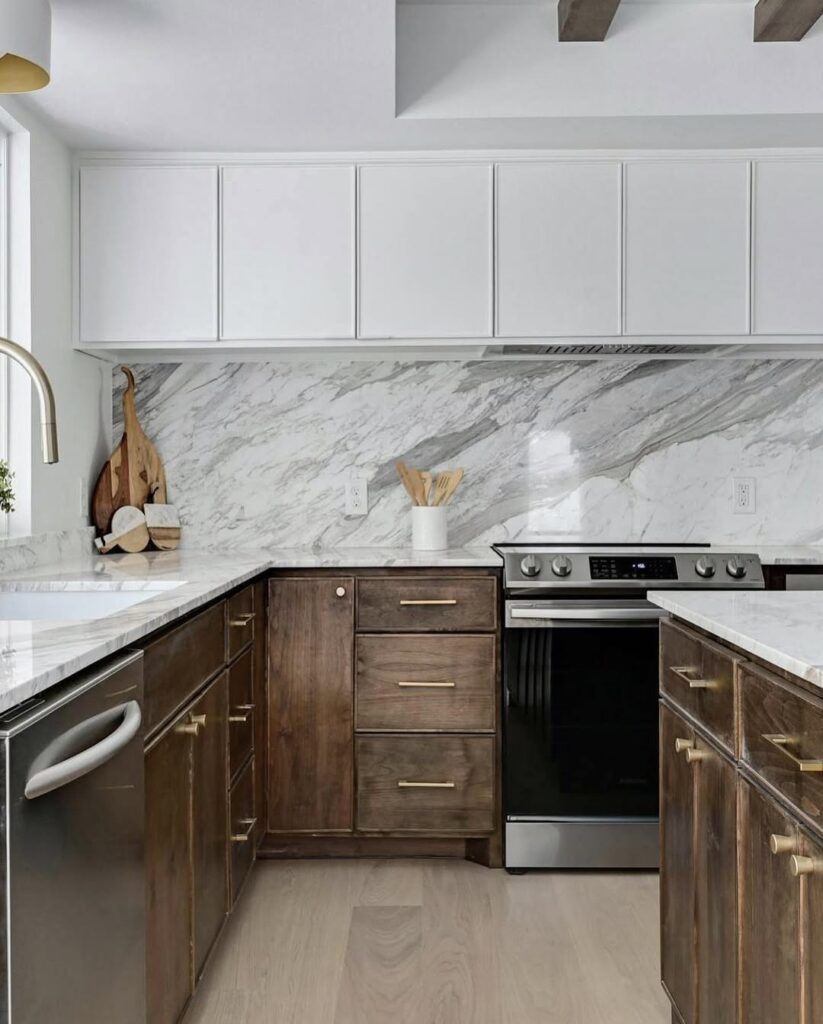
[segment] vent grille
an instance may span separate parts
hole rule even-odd
[[[514,357],[521,356],[609,356],[620,355],[631,356],[654,355],[674,355],[686,357],[711,352],[712,346],[699,345],[612,343],[596,343],[594,344],[566,344],[504,345],[489,350],[489,354]]]

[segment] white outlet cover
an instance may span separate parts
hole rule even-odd
[[[737,477],[733,479],[732,496],[732,510],[734,514],[754,514],[756,509],[756,479],[752,477]]]

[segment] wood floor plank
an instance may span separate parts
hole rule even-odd
[[[365,880],[357,899],[357,906],[421,906],[423,897],[423,868],[420,861],[399,862],[386,859],[367,863]]]

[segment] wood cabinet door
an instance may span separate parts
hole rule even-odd
[[[747,161],[698,160],[654,161],[628,162],[624,168],[625,210],[625,333],[632,335],[703,335],[748,333],[749,249],[749,170]]]
[[[228,827],[227,674],[223,673],[206,691],[191,710],[192,721],[201,725],[193,744],[192,782],[193,864],[194,977],[199,978],[206,958],[219,932],[228,909]]]
[[[619,162],[549,161],[498,164],[496,198],[497,337],[591,336],[620,334],[621,171]]]
[[[80,341],[86,343],[149,341],[159,342],[216,341],[218,305],[218,200],[216,167],[193,167],[99,165],[80,168]]]
[[[697,1020],[702,1024],[733,1024],[737,1014],[737,861],[736,773],[734,766],[698,736],[694,739],[698,760],[693,764],[696,787],[694,846],[697,974]]]
[[[804,924],[802,969],[805,1012],[803,1019],[806,1024],[821,1024],[823,1020],[823,845],[805,835],[801,835],[800,854],[809,860],[802,866],[807,873],[801,874],[796,881],[799,888],[803,911],[802,916]]]
[[[696,1004],[694,815],[694,772],[685,755],[688,745],[694,744],[694,733],[688,725],[665,705],[660,705],[660,793],[661,849],[660,898],[661,922],[661,963],[662,981],[684,1024],[694,1024]]]
[[[348,832],[353,828],[353,675],[354,581],[352,577],[314,578],[271,579],[269,595],[269,727],[268,775],[268,830],[276,832]]]
[[[147,956],[147,1020],[153,1024],[176,1024],[193,992],[191,957],[192,929],[191,906],[191,792],[192,736],[176,731],[176,724],[145,754],[145,833],[147,900],[146,952]]]
[[[254,769],[255,810],[254,815],[257,819],[255,831],[255,846],[259,845],[266,827],[266,768],[267,762],[268,678],[267,649],[268,632],[266,627],[267,611],[267,584],[261,581],[255,584],[254,600],[255,614],[255,630],[253,664],[254,718],[254,748],[255,752]]]
[[[741,1020],[747,1024],[800,1024],[800,908],[799,887],[790,870],[791,855],[798,852],[798,831],[795,824],[770,797],[765,796],[742,778],[738,781],[740,837],[739,841],[740,891]],[[778,853],[771,853],[772,842],[778,843]]]
[[[365,338],[480,338],[492,335],[492,167],[488,164],[399,164],[364,165],[359,169],[358,238],[358,336]]]

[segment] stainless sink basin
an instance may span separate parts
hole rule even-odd
[[[0,620],[11,621],[31,620],[76,621],[99,619],[125,610],[182,585],[182,581],[153,581],[142,589],[119,590],[107,585],[82,584],[73,589],[71,584],[60,584],[65,589],[55,590],[40,589],[34,586],[15,585],[13,589],[0,587]]]

